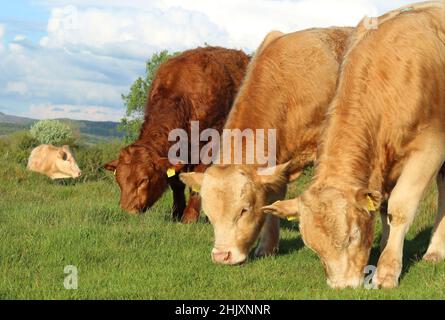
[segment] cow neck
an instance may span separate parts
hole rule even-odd
[[[189,130],[185,121],[187,115],[184,114],[186,110],[183,110],[182,106],[178,106],[172,99],[165,99],[156,103],[150,104],[147,110],[144,123],[141,130],[139,138],[135,143],[143,146],[147,148],[159,157],[167,157],[169,148],[171,143],[168,140],[169,133],[175,129],[180,129]]]
[[[247,94],[249,91],[245,83],[245,86],[239,94],[232,108],[232,110],[224,127],[224,130],[239,130],[242,132],[247,132],[244,130],[251,130],[255,150],[257,145],[267,147],[267,140],[268,136],[267,131],[268,128],[276,128],[277,126],[273,114],[267,115],[260,104],[256,100],[252,101]],[[257,134],[256,129],[265,129],[264,134],[265,143],[262,141],[257,141]],[[246,159],[245,155],[247,147],[245,139],[243,139],[242,147],[243,157],[243,163],[246,163]],[[255,167],[259,166],[256,152],[254,152],[254,165]],[[232,157],[234,153],[234,144],[232,139],[231,146]],[[226,141],[222,138],[221,141],[221,149]]]
[[[372,188],[380,191],[382,187],[381,182],[381,178],[376,179],[376,176],[381,176],[374,164],[378,148],[376,140],[379,128],[378,121],[368,114],[356,103],[357,107],[338,106],[330,115],[324,132],[316,169],[316,175],[312,186],[325,186],[334,187],[342,189],[361,188]],[[370,182],[371,179],[378,182],[371,186]]]
[[[316,152],[318,139],[321,130],[318,120],[314,120],[310,123],[302,122],[300,126],[292,130],[295,132],[299,132],[292,144],[289,144],[289,133],[286,127],[286,120],[280,112],[270,115],[262,114],[256,117],[252,121],[252,110],[255,110],[255,107],[245,102],[242,106],[235,106],[237,113],[233,112],[225,126],[225,129],[238,129],[242,131],[246,129],[252,129],[255,145],[263,146],[264,144],[267,148],[267,130],[264,135],[266,142],[257,140],[256,128],[270,128],[277,129],[276,154],[276,158],[277,164],[284,163],[291,160],[293,169],[298,171],[303,169],[308,165],[314,161]],[[243,164],[245,161],[245,157],[246,145],[244,142],[242,146],[243,154]],[[260,167],[265,165],[258,164],[258,159],[254,156],[255,162],[254,167]],[[233,153],[233,142],[231,152]]]

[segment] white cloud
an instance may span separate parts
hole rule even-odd
[[[199,46],[207,42],[211,44],[255,50],[267,32],[276,29],[286,32],[312,27],[319,27],[335,25],[355,25],[365,14],[377,15],[377,7],[364,0],[344,0],[340,1],[322,0],[283,1],[260,0],[255,2],[244,0],[229,0],[217,4],[213,1],[201,0],[171,0],[167,1],[156,0],[148,2],[133,1],[125,7],[110,7],[109,1],[106,8],[94,8],[93,5],[103,5],[103,1],[95,1],[88,7],[78,7],[71,5],[52,9],[48,25],[48,35],[41,40],[42,45],[54,48],[80,48],[108,55],[117,47],[124,54],[132,57],[145,58],[147,51],[166,49],[177,50]],[[140,7],[135,9],[131,5]]]
[[[272,30],[279,30],[285,32],[290,32],[312,27],[323,27],[335,25],[355,25],[366,14],[376,14],[378,9],[368,1],[356,0],[343,0],[339,1],[323,0],[308,0],[294,1],[284,0],[280,1],[262,0],[253,2],[246,0],[229,0],[219,5],[215,5],[213,1],[199,0],[184,1],[176,0],[160,1],[163,8],[175,5],[204,13],[214,22],[229,34],[229,45],[255,49],[267,33]]]
[[[23,52],[23,46],[18,43],[9,43],[8,49],[9,47],[10,52],[16,55],[24,53]]]
[[[68,118],[76,120],[82,120],[86,119],[94,121],[119,121],[124,115],[122,111],[110,108],[100,106],[78,105],[59,105],[46,104],[42,105],[31,105],[29,111],[29,115],[38,119],[45,119]]]
[[[147,52],[164,49],[174,50],[195,47],[199,45],[203,45],[206,40],[211,39],[223,43],[228,41],[223,30],[209,20],[205,14],[185,10],[180,8],[173,8],[164,11],[154,7],[144,10],[139,10],[128,8],[118,10],[114,9],[101,9],[93,8],[81,9],[74,6],[67,6],[53,9],[48,24],[48,35],[40,40],[41,45],[52,48],[82,49],[107,55],[113,55],[114,49],[127,56],[134,58],[147,58]]]
[[[26,40],[26,36],[22,35],[16,35],[14,39],[14,41],[17,41],[18,42]]]
[[[134,61],[79,52],[75,54],[63,49],[43,48],[39,46],[29,46],[25,43],[19,42],[11,42],[0,60],[0,70],[4,70],[0,75],[0,96],[8,96],[12,99],[15,93],[17,99],[24,95],[25,87],[27,91],[26,96],[27,100],[23,103],[37,103],[50,102],[58,104],[99,105],[123,109],[121,94],[127,92],[131,83],[143,70],[143,61]]]
[[[385,11],[413,1],[414,0],[396,0],[391,2],[380,0],[264,0],[228,0],[224,1],[192,0],[154,0],[150,1],[130,0],[125,2],[112,0],[97,0],[87,1],[80,0],[76,1],[46,1],[47,4],[62,3],[76,4],[53,9],[48,26],[48,36],[42,40],[43,44],[55,46],[82,46],[98,48],[116,45],[121,46],[136,42],[140,52],[131,52],[137,56],[144,55],[146,48],[184,49],[201,45],[205,42],[212,44],[254,50],[269,31],[278,29],[287,32],[313,27],[323,27],[335,25],[354,26],[366,15],[375,16]]]
[[[415,0],[341,0],[337,1],[327,0],[233,0],[218,1],[198,0],[123,0],[39,0],[40,5],[46,5],[50,11],[46,34],[37,41],[31,41],[25,32],[17,31],[14,39],[7,44],[4,39],[7,26],[0,25],[0,104],[5,105],[6,100],[29,107],[28,115],[42,117],[85,117],[89,119],[119,119],[125,110],[120,95],[127,92],[132,82],[144,72],[144,61],[154,52],[166,49],[172,51],[188,49],[207,43],[217,45],[240,48],[253,52],[270,29],[290,32],[306,28],[336,25],[356,25],[365,15],[375,16],[393,8],[410,3]]]
[[[28,90],[27,84],[24,82],[8,82],[6,85],[5,91],[8,93],[16,93],[22,96],[24,96],[27,94]]]

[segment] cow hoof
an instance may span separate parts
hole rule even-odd
[[[383,289],[392,289],[397,287],[398,285],[398,277],[393,275],[388,275],[384,277],[382,277],[376,276],[373,280],[373,284],[374,284],[376,288]]]
[[[255,251],[255,252],[254,256],[258,258],[266,257],[276,255],[277,251],[278,253],[278,248],[274,247],[275,248],[270,248],[258,247]]]
[[[374,277],[373,279],[373,283],[376,288],[389,289],[390,289],[394,288],[398,286],[398,282],[399,274],[401,273],[396,273],[394,272],[394,268],[391,268],[380,266],[380,272],[379,269],[379,265],[377,268],[377,273]]]
[[[383,256],[381,256],[377,266],[377,270],[376,274],[373,279],[373,283],[377,288],[390,289],[394,288],[398,286],[398,280],[401,273],[402,267],[402,262],[388,254],[383,253]]]
[[[432,263],[438,263],[444,260],[444,258],[441,254],[437,252],[433,252],[429,253],[428,252],[423,256],[423,260]]]
[[[174,211],[172,213],[172,217],[173,221],[181,221],[182,219],[182,212]]]
[[[191,224],[196,223],[199,219],[199,212],[193,209],[189,209],[184,211],[184,214],[182,218],[182,223],[187,224]]]

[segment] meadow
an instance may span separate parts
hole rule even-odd
[[[331,289],[326,285],[324,272],[317,256],[304,246],[300,237],[297,223],[283,222],[279,254],[274,257],[252,259],[244,265],[235,267],[214,265],[210,259],[213,237],[213,229],[202,216],[199,223],[190,226],[172,222],[170,214],[171,196],[170,191],[145,215],[131,216],[121,211],[118,205],[119,191],[112,175],[101,170],[100,163],[113,155],[119,147],[119,143],[76,152],[80,163],[86,173],[80,181],[52,181],[45,177],[26,171],[22,155],[17,157],[12,145],[0,140],[0,299],[295,299],[445,299],[445,262],[434,265],[420,260],[428,245],[436,207],[436,193],[433,187],[426,197],[405,242],[404,269],[400,286],[393,290],[348,289],[341,291]],[[78,268],[78,290],[64,289],[64,267],[72,264]],[[312,170],[308,170],[304,177],[290,187],[289,196],[297,195],[310,180]],[[370,263],[375,265],[378,257],[379,219],[376,219],[376,237]]]

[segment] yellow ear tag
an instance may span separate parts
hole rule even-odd
[[[193,192],[199,193],[200,191],[199,187],[195,186],[193,186],[192,189]]]
[[[299,218],[296,216],[291,216],[286,219],[289,221],[295,221]]]
[[[116,175],[116,171],[118,170],[114,170],[113,174],[114,174],[115,177]]]
[[[375,211],[377,210],[375,206],[373,201],[369,195],[365,198],[367,199],[368,210],[371,211]]]
[[[170,178],[174,176],[175,176],[176,172],[174,168],[171,168],[167,169],[167,177]]]

